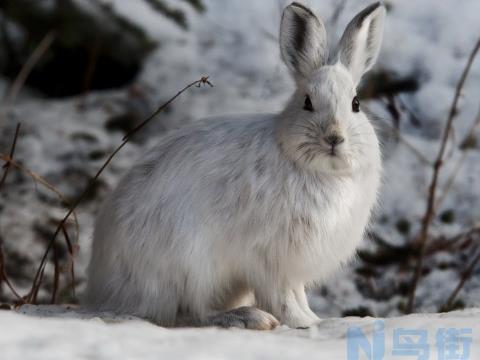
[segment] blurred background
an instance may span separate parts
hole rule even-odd
[[[96,209],[127,168],[166,130],[177,128],[208,115],[239,112],[279,112],[293,90],[293,83],[278,54],[278,29],[282,10],[288,0],[1,0],[0,5],[0,159],[3,166],[0,190],[0,303],[5,307],[26,302],[47,303],[77,303],[85,284],[85,268],[88,262],[92,227]],[[385,0],[388,11],[384,43],[379,62],[360,87],[363,107],[370,112],[382,142],[385,168],[380,204],[357,258],[328,282],[310,292],[310,304],[321,317],[348,315],[392,316],[412,311],[433,312],[480,305],[480,112],[480,60],[474,61],[459,93],[458,106],[452,108],[457,85],[480,35],[479,0]],[[32,283],[59,222],[115,148],[122,142],[122,137],[187,84],[208,75],[215,87],[191,88],[133,138],[94,183],[49,250],[41,280],[32,290]],[[350,19],[371,1],[357,0],[310,0],[302,2],[313,8],[324,21],[333,47]],[[448,135],[433,198],[430,186],[447,119],[454,121]],[[433,201],[432,211],[426,212],[429,196]]]

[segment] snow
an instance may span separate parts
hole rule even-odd
[[[347,359],[347,331],[353,327],[359,327],[372,345],[377,321],[383,321],[384,327],[385,359],[411,358],[393,356],[392,351],[395,347],[393,342],[395,330],[401,329],[426,331],[428,336],[429,359],[438,359],[436,334],[441,328],[472,329],[472,334],[463,335],[472,339],[469,359],[477,359],[480,355],[480,309],[472,309],[444,314],[420,314],[384,319],[347,317],[323,320],[316,326],[309,329],[291,329],[283,326],[272,331],[230,330],[211,328],[196,329],[192,328],[174,329],[165,329],[138,319],[118,318],[109,314],[94,314],[79,310],[48,306],[44,307],[23,306],[17,312],[9,311],[0,311],[0,345],[2,360],[111,359],[243,359],[330,359]],[[457,350],[462,353],[462,342]]]
[[[27,166],[50,181],[69,197],[73,197],[85,187],[87,179],[101,166],[103,160],[92,156],[93,152],[108,154],[120,143],[122,134],[106,131],[105,124],[112,117],[133,108],[140,120],[186,84],[209,74],[215,88],[193,89],[178,100],[144,132],[142,140],[126,146],[102,176],[97,195],[78,209],[81,232],[79,240],[80,251],[76,260],[79,295],[85,285],[84,270],[89,258],[89,248],[93,219],[100,200],[117,182],[120,176],[164,129],[178,127],[207,115],[233,112],[278,111],[291,94],[293,83],[279,57],[277,40],[278,26],[283,6],[287,1],[265,0],[224,1],[206,0],[207,12],[200,17],[184,6],[189,16],[190,31],[185,31],[151,11],[142,1],[110,0],[117,10],[145,28],[161,45],[149,58],[135,85],[141,91],[134,97],[130,88],[93,93],[84,98],[44,100],[25,90],[9,114],[2,114],[0,121],[0,148],[8,149],[17,120],[23,123],[15,156]],[[400,125],[402,137],[420,151],[428,160],[433,161],[439,145],[438,139],[452,101],[456,83],[480,31],[480,2],[476,0],[392,0],[386,23],[386,34],[377,69],[385,68],[400,75],[415,74],[422,81],[419,91],[400,96],[422,121],[419,129],[403,118]],[[403,142],[393,142],[388,139],[390,118],[379,100],[367,104],[379,117],[375,122],[384,138],[385,175],[380,204],[372,229],[393,245],[404,245],[417,230],[424,211],[430,170]],[[9,191],[3,192],[0,227],[7,254],[12,254],[16,285],[24,294],[30,283],[31,269],[37,265],[49,233],[66,211],[58,203],[55,195],[12,171],[7,184]],[[357,273],[359,261],[339,273],[320,289],[313,289],[310,294],[311,305],[321,317],[339,316],[346,310],[367,307],[375,316],[398,316],[404,298],[398,291],[381,298],[368,296],[368,288]],[[455,209],[455,221],[449,225],[435,220],[433,233],[452,235],[477,224],[480,217],[480,188],[477,177],[480,172],[479,147],[469,151],[461,171],[439,211]],[[432,265],[434,270],[419,283],[418,311],[436,311],[459,281],[459,269],[440,269]],[[474,64],[462,95],[459,114],[455,122],[455,141],[457,146],[471,126],[479,109],[480,60]],[[336,24],[330,22],[337,1],[306,1],[327,23],[327,28],[337,39],[350,18],[370,1],[366,0],[348,1]],[[372,288],[404,285],[412,274],[389,266],[382,268],[370,279]],[[478,270],[459,295],[467,306],[480,306],[480,274]],[[451,146],[444,174],[449,174],[463,154],[456,146]],[[69,320],[69,324],[78,334],[90,326],[102,329],[102,322]],[[465,264],[465,259],[446,250],[435,262]],[[412,226],[407,236],[394,228],[399,219],[406,219]],[[142,323],[135,325],[153,332],[164,331]],[[12,314],[2,314],[22,324],[25,318]],[[65,271],[61,280],[65,288],[69,276]],[[5,81],[0,81],[0,94],[6,91]],[[16,260],[30,265],[16,269]],[[440,191],[445,184],[446,176],[441,176]],[[209,330],[205,332],[215,338],[217,331]],[[230,341],[229,335],[217,335],[225,341]],[[365,249],[372,249],[372,244],[365,242]],[[50,266],[45,275],[51,275]],[[31,320],[40,326],[40,320]]]
[[[85,187],[87,179],[100,167],[106,155],[99,158],[91,154],[109,153],[120,143],[122,134],[107,131],[105,125],[111,117],[132,109],[140,120],[185,85],[205,75],[210,75],[215,88],[193,89],[178,100],[143,133],[141,140],[125,147],[102,176],[97,193],[78,208],[80,225],[79,252],[76,259],[77,295],[85,286],[84,270],[88,261],[92,224],[99,202],[146,147],[166,128],[175,128],[210,114],[280,110],[292,91],[293,83],[279,57],[277,35],[282,8],[287,0],[238,1],[206,0],[207,12],[200,17],[187,6],[182,6],[189,18],[190,31],[185,31],[151,11],[142,1],[109,0],[117,10],[144,28],[161,45],[148,60],[134,87],[140,90],[124,89],[92,93],[85,97],[47,101],[24,89],[9,113],[0,113],[0,150],[8,149],[17,120],[23,123],[15,157],[31,169],[46,178],[68,196],[73,197]],[[363,265],[360,259],[338,273],[322,287],[310,290],[309,299],[313,310],[325,320],[309,330],[295,330],[282,327],[270,332],[212,329],[165,329],[133,317],[91,313],[75,307],[23,306],[17,311],[0,311],[0,360],[57,359],[340,359],[347,359],[347,329],[359,325],[371,342],[375,320],[385,321],[386,359],[415,358],[392,356],[394,330],[401,328],[427,331],[431,359],[438,359],[435,334],[442,328],[472,328],[471,360],[480,358],[480,308],[441,314],[417,314],[398,317],[406,298],[399,291],[412,274],[394,266],[380,268],[367,280],[357,273]],[[387,69],[401,76],[414,74],[422,83],[417,92],[400,95],[421,121],[421,127],[415,127],[404,117],[399,124],[402,138],[417,149],[430,161],[434,160],[439,144],[438,140],[452,100],[455,86],[472,48],[480,33],[480,2],[476,0],[392,0],[386,24],[385,38],[377,69]],[[12,170],[0,203],[0,228],[9,272],[21,293],[27,293],[32,270],[37,264],[56,221],[65,214],[55,195]],[[367,105],[380,118],[374,120],[384,143],[385,172],[380,204],[372,229],[391,244],[401,246],[417,232],[424,209],[430,170],[404,143],[391,141],[390,117],[381,101],[371,101]],[[448,224],[435,220],[433,233],[450,236],[478,224],[480,217],[480,188],[477,177],[480,173],[479,146],[466,152],[465,162],[440,211],[454,209],[456,220]],[[429,263],[431,270],[420,282],[417,296],[418,312],[436,312],[457,284],[461,267],[468,259],[456,252],[444,251],[433,256]],[[458,147],[479,111],[480,63],[477,59],[464,89],[440,189],[441,194],[447,177],[464,154]],[[327,23],[327,28],[337,39],[350,18],[371,1],[367,0],[348,1],[336,24],[330,21],[338,0],[309,0],[304,2],[316,10]],[[480,306],[480,274],[478,270],[459,295],[467,307]],[[345,311],[367,308],[376,318],[340,317]],[[395,225],[402,218],[410,223],[409,235],[397,231]],[[63,299],[68,298],[68,270],[61,277]],[[7,83],[0,78],[0,96],[8,91]],[[363,248],[370,250],[375,246],[366,241]],[[49,299],[43,290],[39,299]],[[51,276],[51,268],[47,267],[46,277]],[[440,264],[455,264],[447,269]]]

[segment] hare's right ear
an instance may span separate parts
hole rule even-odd
[[[311,10],[298,3],[294,2],[285,8],[282,18],[280,30],[280,49],[282,58],[285,63],[294,76],[297,82],[308,78],[311,73],[325,64],[328,56],[327,51],[326,31],[324,25],[315,15]]]
[[[341,39],[336,52],[336,59],[340,61],[350,72],[355,83],[358,84],[363,74],[372,68],[379,54],[383,35],[384,20],[386,14],[386,10],[382,3],[378,2],[369,6],[359,13],[348,25]]]

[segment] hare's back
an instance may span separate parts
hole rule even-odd
[[[230,191],[237,191],[254,166],[258,159],[263,159],[265,163],[274,157],[278,162],[278,152],[275,140],[274,115],[268,114],[256,115],[248,115],[210,118],[201,120],[194,124],[165,134],[153,148],[140,158],[119,184],[114,196],[124,200],[120,207],[138,211],[138,202],[142,203],[142,210],[146,208],[145,204],[171,203],[180,200],[193,206],[199,205],[194,201],[202,202],[197,197],[215,197],[218,189],[228,185]]]
[[[154,234],[164,234],[163,245],[170,243],[173,238],[190,238],[198,235],[198,229],[210,221],[223,224],[239,204],[239,196],[245,189],[246,184],[254,188],[267,186],[269,181],[258,182],[253,172],[258,170],[258,158],[268,164],[267,158],[278,159],[273,127],[274,115],[246,116],[224,118],[219,117],[202,120],[196,124],[168,133],[161,138],[158,144],[137,161],[135,166],[126,174],[110,198],[108,218],[121,225],[127,232],[136,235],[125,237],[137,241],[141,238],[149,239]],[[261,177],[270,176],[264,170]],[[191,234],[183,234],[189,231],[196,232]]]
[[[194,124],[168,133],[162,137],[157,145],[147,153],[145,157],[138,162],[140,167],[155,174],[167,172],[178,175],[192,175],[220,169],[224,167],[230,168],[234,166],[240,168],[248,162],[256,154],[266,154],[272,151],[270,147],[274,145],[274,116],[269,114],[240,115],[225,117],[214,117],[201,120]]]

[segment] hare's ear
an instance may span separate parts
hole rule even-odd
[[[383,36],[383,29],[386,12],[385,8],[379,1],[369,6],[359,13],[348,25],[339,43],[336,54],[336,59],[340,61],[350,72],[356,84],[358,84],[363,74],[371,69],[376,61],[379,53]]]
[[[302,80],[308,77],[312,72],[325,64],[327,57],[327,48],[326,33],[324,25],[315,15],[311,10],[298,3],[294,2],[285,8],[282,18],[280,30],[280,48],[282,59],[297,80]]]

